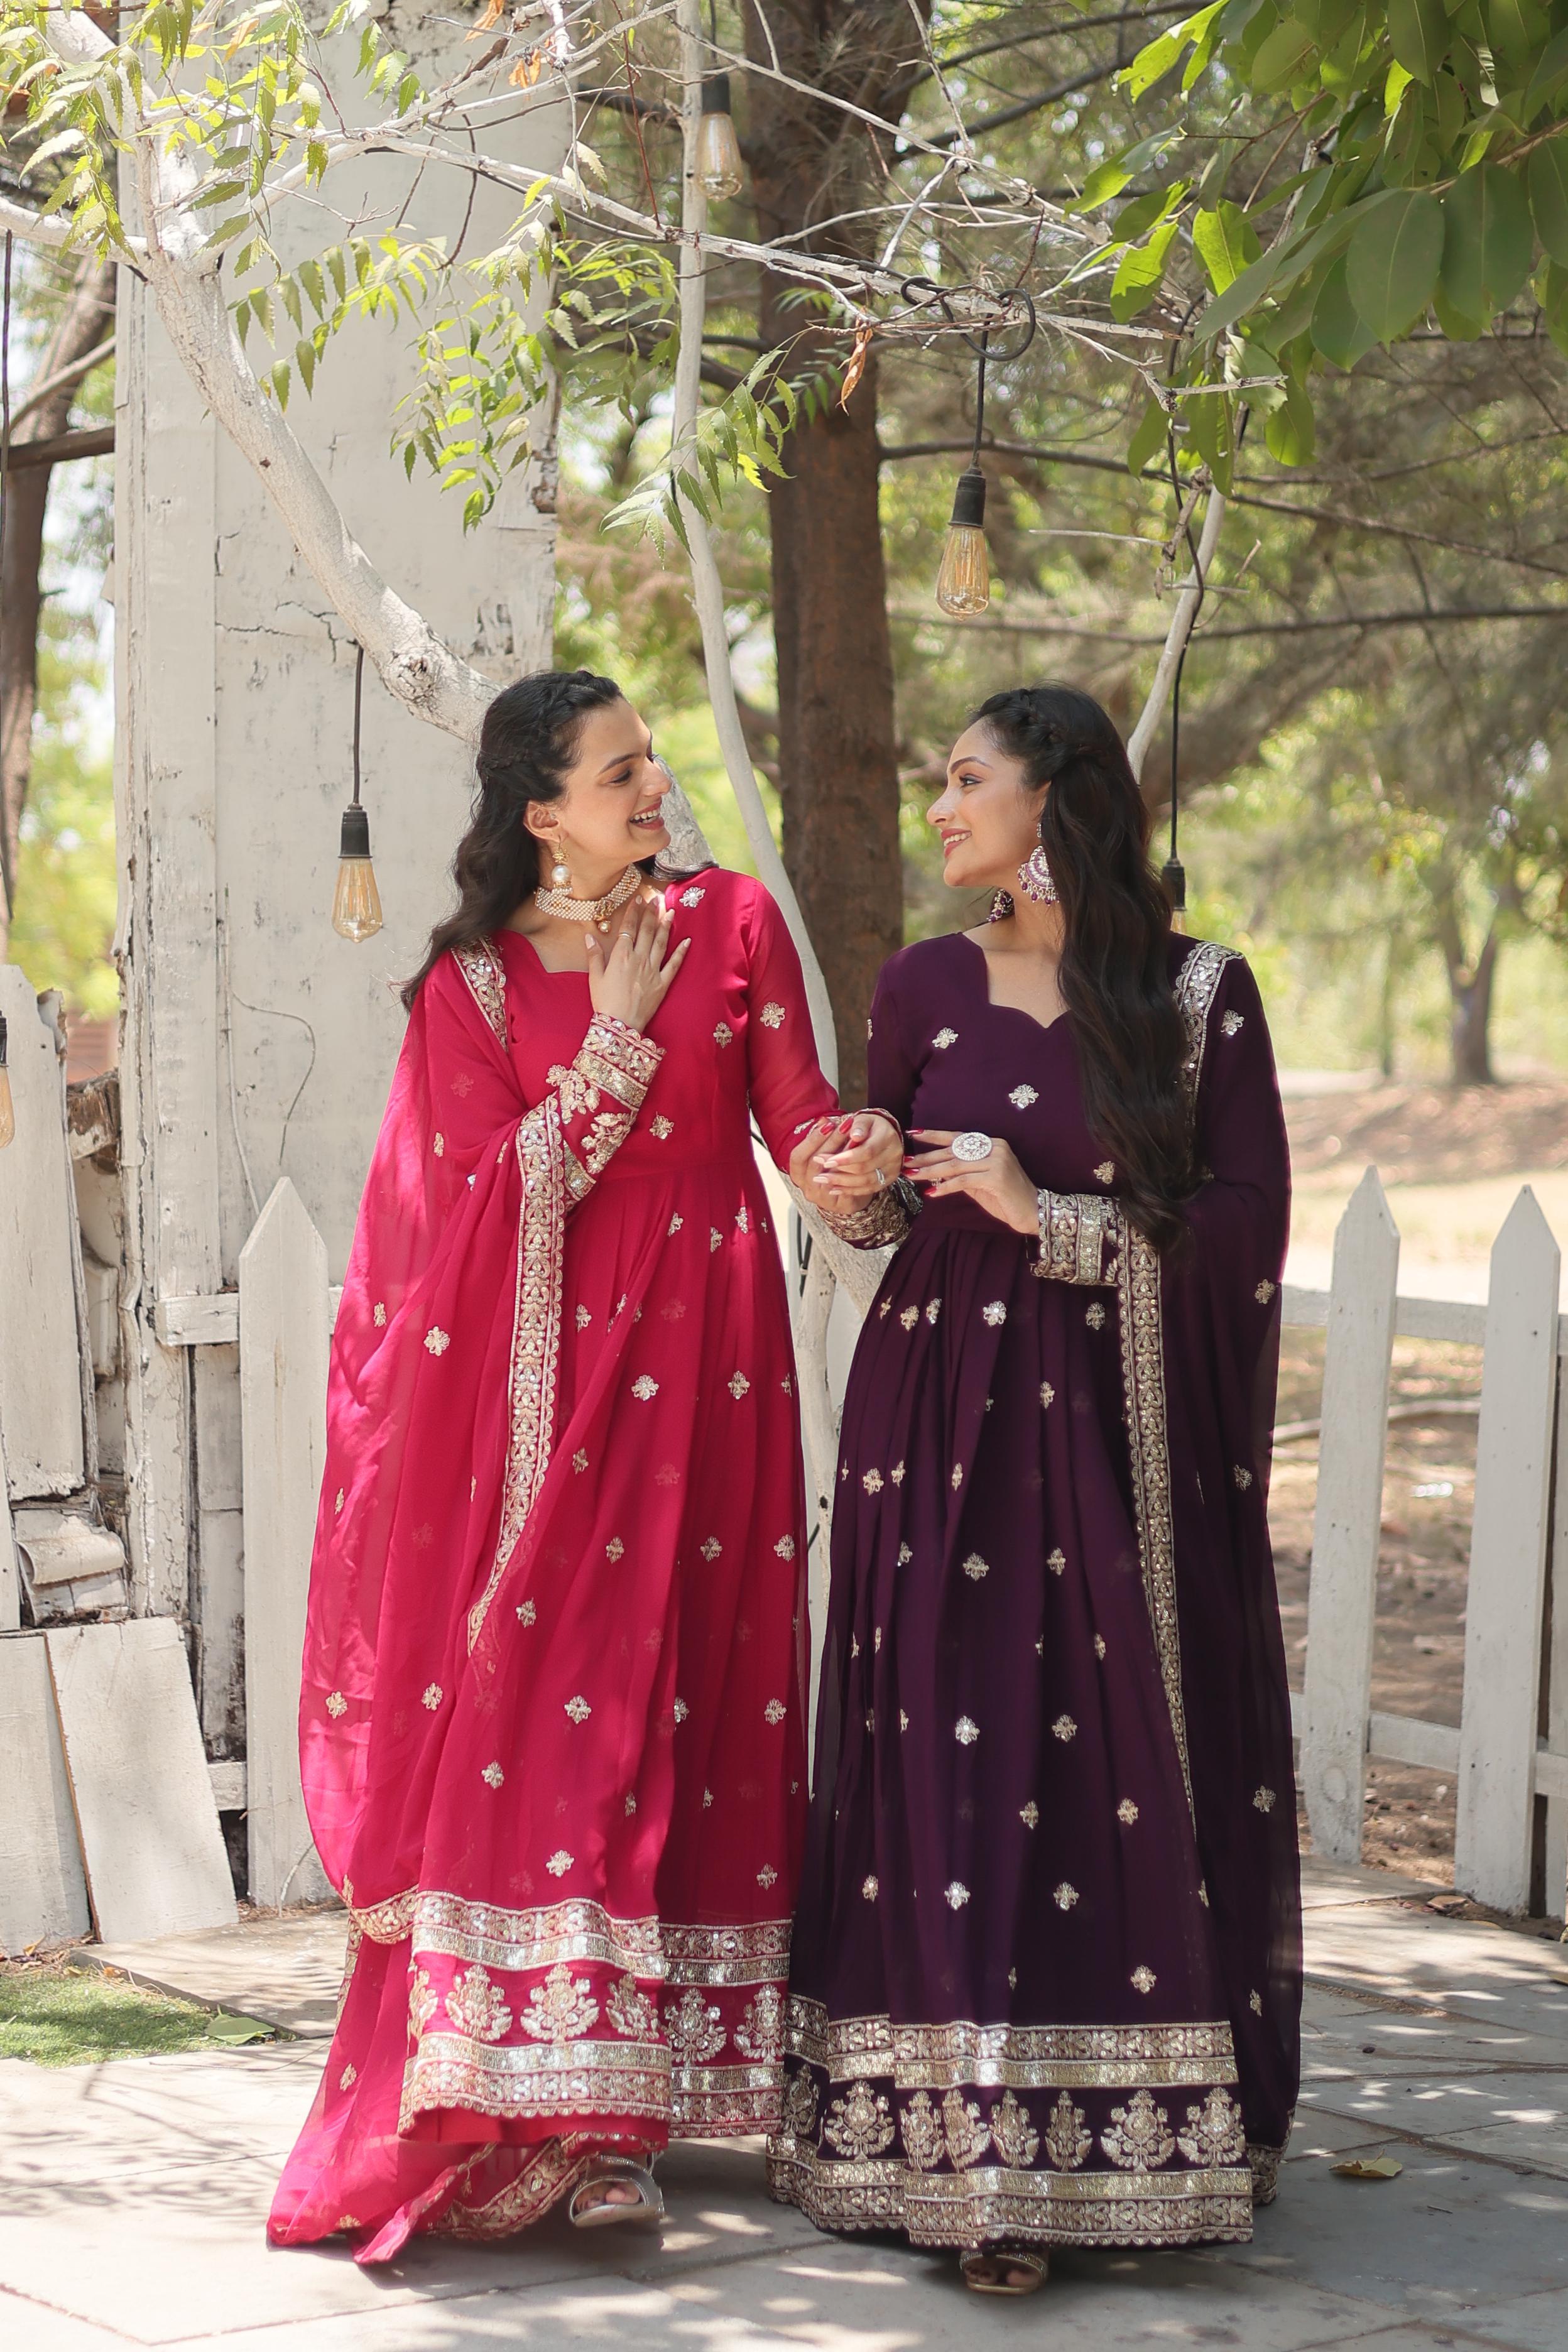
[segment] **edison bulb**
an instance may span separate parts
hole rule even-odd
[[[0,1016],[0,1150],[13,1142],[16,1130],[14,1101],[8,1072],[6,1047],[6,1023],[4,1016]]]
[[[332,927],[340,936],[360,944],[383,929],[384,916],[370,851],[368,818],[363,809],[355,806],[344,812],[342,825],[339,864],[331,918]]]
[[[730,105],[730,83],[728,75],[715,75],[704,80],[696,157],[697,176],[706,196],[714,202],[737,195],[744,183],[744,170]]]
[[[990,565],[984,529],[986,485],[984,474],[975,463],[959,477],[934,594],[940,609],[955,617],[971,617],[985,611],[990,600]]]

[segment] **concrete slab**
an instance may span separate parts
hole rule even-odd
[[[59,2310],[0,2291],[0,2343],[8,2347],[8,2352],[123,2352],[132,2339],[89,2325]]]
[[[254,1918],[216,1930],[139,1943],[109,1943],[79,1948],[72,1963],[84,1968],[115,1969],[141,1986],[195,2002],[200,2006],[253,2016],[294,2035],[330,2038],[334,2027],[346,1946],[347,1916],[340,1905],[287,1916]]]
[[[1512,2297],[1467,2319],[1467,2327],[1476,2338],[1487,2344],[1518,2347],[1518,2352],[1560,2352],[1568,2342],[1568,2293],[1553,2291],[1540,2294]]]
[[[1384,2002],[1408,2001],[1443,2013],[1568,2042],[1568,1956],[1563,1946],[1535,1937],[1475,1923],[1447,1920],[1416,1907],[1358,1905],[1318,1909],[1308,1916],[1308,1972],[1320,1988],[1330,1983]]]
[[[1424,1905],[1430,1896],[1453,1892],[1437,1882],[1427,1882],[1363,1866],[1334,1863],[1310,1854],[1301,1860],[1301,1898],[1304,1912],[1351,1906],[1394,1904],[1415,1900]]]
[[[1480,2146],[1475,2136],[1502,2129],[1527,2129],[1542,2146],[1556,2147],[1555,2165],[1568,2169],[1568,2073],[1554,2075],[1537,2073],[1409,2075],[1370,2074],[1358,2084],[1326,2085],[1303,2101],[1303,2105],[1449,2146]]]

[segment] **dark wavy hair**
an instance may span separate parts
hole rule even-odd
[[[1151,821],[1121,738],[1110,719],[1091,696],[1065,685],[1047,684],[997,692],[973,714],[1005,752],[1022,762],[1029,787],[1049,784],[1039,824],[1040,839],[1058,895],[1066,929],[1058,982],[1079,1043],[1087,1122],[1117,1162],[1123,1209],[1159,1252],[1169,1253],[1186,1237],[1183,1204],[1196,1187],[1182,1069],[1187,1048],[1168,970],[1170,903],[1147,856]]]
[[[459,904],[433,931],[421,968],[401,991],[405,1009],[411,1009],[423,983],[447,950],[464,945],[501,927],[540,882],[540,845],[523,820],[529,803],[560,799],[586,714],[623,698],[616,681],[584,669],[531,673],[501,690],[485,710],[476,763],[478,785],[469,827],[458,845],[451,868]]]

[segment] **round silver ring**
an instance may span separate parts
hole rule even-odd
[[[982,1162],[990,1156],[994,1147],[993,1139],[988,1135],[976,1131],[966,1131],[954,1137],[950,1148],[953,1158],[963,1162]]]
[[[884,1187],[888,1181],[884,1169],[878,1167],[875,1171],[875,1178],[876,1183],[879,1188]]]

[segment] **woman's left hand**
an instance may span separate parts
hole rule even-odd
[[[967,1195],[1000,1223],[1023,1234],[1034,1235],[1038,1228],[1038,1192],[1005,1140],[992,1138],[990,1152],[981,1160],[955,1159],[951,1148],[959,1130],[910,1129],[910,1139],[927,1148],[918,1156],[906,1157],[903,1172],[926,1190],[927,1197],[936,1199],[953,1194]]]
[[[860,1202],[893,1182],[900,1173],[903,1156],[902,1138],[896,1124],[885,1114],[868,1110],[853,1113],[842,1136],[819,1164],[827,1181],[852,1202]]]

